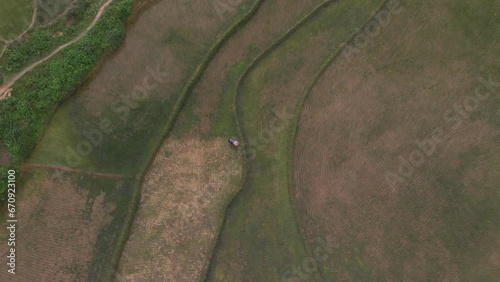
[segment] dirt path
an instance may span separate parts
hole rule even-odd
[[[33,13],[32,17],[31,22],[27,29],[24,31],[14,39],[10,40],[7,41],[7,44],[11,44],[10,43],[19,39],[25,35],[28,31],[32,29],[35,23],[36,16],[38,11],[36,0],[34,0],[32,1],[33,9]]]
[[[41,28],[49,26],[53,24],[58,20],[68,14],[68,13],[72,7],[72,5],[76,4],[76,0],[74,0],[68,5],[64,11],[54,18],[49,22],[43,25],[40,25]]]
[[[80,174],[84,174],[92,176],[100,177],[105,178],[112,178],[116,179],[123,178],[127,177],[127,175],[121,174],[101,173],[89,172],[60,166],[48,165],[32,163],[26,163],[21,166],[22,169],[39,168],[53,169],[56,170],[70,172],[74,172]]]
[[[36,0],[32,0],[33,9],[33,13],[32,18],[30,24],[27,29],[14,39],[10,40],[5,39],[1,37],[0,36],[0,41],[4,43],[5,45],[0,52],[0,58],[2,57],[5,51],[11,43],[11,42],[15,41],[19,39],[23,36],[30,30],[32,29],[35,23],[35,21],[38,9],[37,8]],[[0,101],[2,100],[1,98]],[[0,90],[1,92],[1,88]]]
[[[0,98],[4,91],[8,89],[18,80],[27,73],[42,63],[46,61],[51,58],[63,49],[69,46],[78,41],[86,35],[95,25],[100,18],[105,9],[113,0],[107,0],[101,7],[98,11],[93,21],[82,33],[72,40],[60,46],[55,50],[51,53],[43,58],[27,67],[23,70],[17,74],[12,77],[9,81],[0,88]]]

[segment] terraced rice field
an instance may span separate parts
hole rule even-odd
[[[33,152],[21,168],[18,198],[20,227],[18,231],[20,259],[18,281],[483,281],[495,281],[500,277],[499,204],[499,137],[500,43],[496,39],[500,24],[497,14],[500,4],[492,0],[422,2],[415,0],[290,0],[188,1],[136,1],[124,43],[116,53],[104,59],[75,94],[58,106]],[[37,26],[66,12],[69,1],[50,2],[54,12],[37,17]],[[0,146],[0,165],[8,163],[9,154]],[[242,141],[238,148],[226,144],[230,136]],[[6,237],[5,219],[0,218],[0,237]],[[0,271],[0,282],[12,278]],[[36,1],[39,7],[48,1]]]
[[[121,278],[133,280],[155,279],[163,275],[163,279],[179,281],[195,281],[205,276],[222,221],[227,203],[240,188],[242,177],[242,154],[237,150],[227,150],[226,136],[228,131],[238,136],[239,132],[234,117],[234,96],[238,78],[256,55],[255,48],[264,47],[273,42],[276,32],[284,33],[288,26],[298,20],[304,14],[303,9],[312,9],[314,3],[294,3],[294,14],[284,8],[291,3],[284,1],[264,2],[252,19],[227,42],[208,66],[203,76],[189,97],[176,125],[160,150],[147,174],[142,189],[142,200],[136,215],[130,238],[122,258],[119,271]],[[262,23],[280,17],[280,24],[260,35],[259,40],[255,40],[255,35],[262,31]],[[155,264],[148,263],[154,257]],[[146,265],[149,267],[136,267],[140,265]]]
[[[291,171],[289,170],[290,134],[294,125],[293,118],[294,109],[310,80],[312,80],[326,58],[337,50],[343,41],[347,41],[354,33],[356,28],[364,23],[374,11],[378,9],[382,2],[363,3],[354,1],[337,1],[321,6],[281,43],[275,46],[255,63],[244,77],[238,90],[237,109],[245,139],[250,148],[254,148],[255,152],[249,153],[248,172],[241,192],[230,205],[222,235],[211,266],[209,280],[222,281],[242,281],[248,278],[261,281],[267,280],[276,281],[288,276],[287,270],[302,262],[308,252],[303,242],[301,232],[295,220],[294,208],[289,195]],[[309,279],[320,279],[318,272]],[[308,46],[315,46],[314,50],[307,50]]]

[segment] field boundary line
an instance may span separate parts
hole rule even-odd
[[[26,170],[31,169],[49,169],[62,171],[69,172],[73,172],[79,174],[83,174],[105,178],[112,178],[116,179],[123,178],[127,178],[130,176],[122,174],[104,173],[85,171],[71,168],[67,167],[52,165],[48,165],[36,163],[26,163],[22,165],[21,164],[21,168]]]
[[[248,140],[247,136],[241,126],[238,101],[240,96],[241,83],[256,66],[259,62],[276,49],[283,43],[296,31],[302,27],[318,13],[331,4],[335,3],[338,0],[327,0],[315,7],[310,13],[306,15],[291,27],[274,42],[252,60],[250,64],[240,77],[238,79],[233,100],[233,106],[236,119],[236,125],[240,134],[244,140]],[[248,154],[246,144],[243,144],[244,155],[243,160],[243,176],[240,182],[240,188],[226,204],[223,219],[221,223],[221,228],[225,225],[227,217],[228,210],[236,199],[241,193],[243,191],[243,187],[247,180],[248,170],[248,162],[245,156]],[[210,261],[210,265],[206,275],[204,281],[208,279],[207,275],[211,272],[213,259],[216,252],[222,236],[222,230],[220,230],[213,250],[212,258]]]
[[[346,47],[353,42],[356,36],[361,33],[363,29],[374,19],[377,13],[384,9],[391,0],[386,0],[381,4],[380,8],[375,11],[372,16],[368,18],[364,24],[359,27],[359,31],[353,33],[344,47],[340,48],[335,52],[328,55],[320,69],[314,78],[301,96],[296,106],[292,120],[293,123],[290,142],[287,142],[287,152],[288,158],[286,158],[288,171],[287,173],[290,205],[294,213],[297,225],[305,243],[306,236],[303,233],[303,227],[300,220],[300,215],[297,207],[297,203],[294,196],[296,192],[296,185],[294,175],[296,165],[295,162],[295,151],[297,143],[296,140],[304,106],[306,101],[319,80],[323,77],[324,74],[335,61]],[[323,279],[323,272],[320,266],[318,267],[318,271]]]
[[[264,0],[256,0],[254,4],[247,13],[239,17],[233,25],[229,27],[226,31],[220,34],[216,37],[212,46],[202,60],[194,70],[190,78],[187,82],[175,104],[169,116],[166,124],[163,128],[163,133],[161,138],[146,164],[141,173],[137,175],[136,179],[137,183],[131,198],[131,205],[127,214],[124,228],[119,236],[118,243],[119,247],[115,251],[112,257],[112,266],[114,263],[114,272],[104,275],[109,280],[113,280],[118,268],[119,262],[133,223],[136,211],[139,204],[142,184],[146,175],[165,140],[169,135],[179,115],[185,104],[187,96],[189,95],[200,80],[203,74],[211,61],[229,38],[248,22],[257,12]]]
[[[76,37],[68,42],[58,47],[48,55],[33,63],[18,73],[13,76],[7,83],[2,86],[6,89],[9,89],[14,83],[22,77],[28,72],[32,70],[39,65],[48,60],[67,47],[79,41],[96,25],[98,21],[101,17],[105,10],[114,0],[107,0],[98,10],[96,15],[90,25],[81,33]],[[2,94],[3,90],[0,89],[0,95]]]

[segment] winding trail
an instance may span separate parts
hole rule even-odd
[[[15,41],[23,37],[27,32],[33,28],[37,14],[38,10],[36,0],[32,0],[33,9],[33,13],[32,18],[30,24],[26,30],[25,30],[19,35],[15,38],[11,40],[7,40],[1,37],[0,36],[0,41],[4,43],[5,45],[1,51],[0,52],[0,58],[2,57],[5,51],[13,41]],[[0,101],[2,100],[0,97]],[[1,92],[1,87],[0,90]]]
[[[39,65],[44,62],[51,58],[65,48],[77,42],[83,38],[96,24],[102,15],[107,6],[113,2],[113,0],[107,0],[99,9],[94,19],[88,27],[81,33],[77,37],[66,43],[60,46],[51,53],[34,63],[27,67],[23,70],[15,75],[5,84],[0,87],[0,98],[4,92],[8,89],[17,81],[21,78],[28,72],[32,70]]]
[[[10,43],[19,39],[23,37],[28,31],[32,29],[35,23],[35,21],[37,14],[38,10],[36,0],[34,0],[32,1],[33,9],[33,13],[31,21],[29,27],[23,32],[14,39],[7,41],[7,43]]]

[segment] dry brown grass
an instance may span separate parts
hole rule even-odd
[[[18,192],[17,206],[16,255],[17,261],[15,277],[5,271],[0,271],[0,281],[83,281],[87,279],[89,274],[89,267],[93,259],[97,237],[103,227],[111,221],[111,213],[115,207],[104,202],[104,194],[98,195],[93,201],[89,201],[87,191],[78,189],[75,178],[66,174],[51,174],[41,171],[36,171],[23,187],[22,196]],[[1,238],[5,237],[6,223],[2,221]]]
[[[198,139],[185,139],[177,140],[169,139],[160,150],[143,182],[141,203],[135,217],[134,224],[122,256],[119,272],[122,281],[198,281],[207,265],[222,218],[224,202],[239,189],[238,182],[242,172],[241,163],[237,154],[231,151],[225,140],[202,141]]]
[[[499,44],[479,48],[470,44],[460,44],[468,41],[458,29],[442,28],[453,21],[445,4],[426,4],[418,8],[412,4],[375,38],[373,42],[347,64],[338,61],[333,64],[313,90],[303,109],[295,151],[297,199],[306,233],[311,240],[317,237],[327,237],[336,248],[331,258],[326,262],[328,278],[335,277],[347,281],[363,279],[387,281],[458,281],[489,277],[500,268],[497,236],[495,226],[489,219],[493,214],[491,199],[498,199],[492,182],[499,177],[493,170],[498,167],[498,129],[487,120],[465,121],[457,131],[451,131],[446,127],[450,140],[439,146],[411,178],[393,192],[385,178],[385,172],[397,170],[399,154],[406,157],[416,148],[415,141],[427,137],[432,130],[445,124],[442,118],[445,111],[474,93],[482,67],[498,63]],[[475,51],[480,59],[471,56]]]

